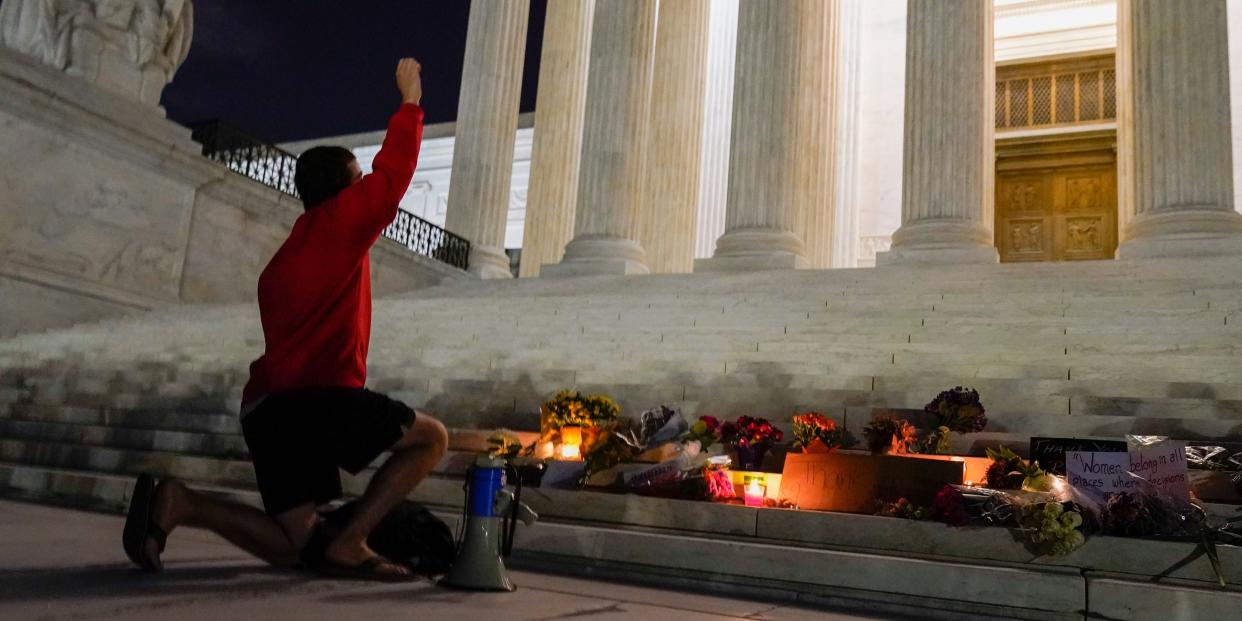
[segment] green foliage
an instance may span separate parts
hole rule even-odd
[[[488,449],[488,453],[493,456],[502,457],[509,460],[516,458],[521,451],[522,447],[518,436],[504,429],[495,432],[488,437],[487,441]]]
[[[582,483],[594,474],[606,470],[618,464],[632,461],[641,451],[641,447],[629,419],[617,419],[604,425],[597,440],[589,447],[584,455],[584,470]]]
[[[1001,446],[996,449],[986,449],[986,454],[993,461],[988,470],[988,486],[994,489],[1023,489],[1029,491],[1045,492],[1050,491],[1053,480],[1051,476],[1041,469],[1035,461],[1026,461],[1009,448]]]

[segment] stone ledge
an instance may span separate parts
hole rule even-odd
[[[901,546],[931,534],[968,542],[979,533],[957,531],[943,525],[866,516],[778,510],[747,510],[761,515],[802,514],[825,525],[831,541],[791,546],[785,529],[780,540],[667,530],[627,526],[603,526],[556,515],[544,508],[544,520],[531,528],[519,527],[512,565],[649,582],[718,592],[760,594],[807,603],[832,603],[857,609],[940,619],[1081,619],[1085,613],[1105,618],[1169,619],[1167,606],[1171,600],[1180,611],[1219,611],[1226,619],[1238,603],[1238,586],[1223,591],[1204,588],[1205,581],[1172,578],[1157,585],[1102,568],[1083,570],[1072,564],[1073,554],[1058,565],[947,555],[907,550]],[[129,477],[0,463],[0,495],[119,512],[124,511],[133,481]],[[1179,545],[1144,540],[1096,538],[1102,544],[1092,553],[1089,545],[1075,554],[1098,554],[1105,561],[1119,549],[1144,553],[1152,544]],[[431,504],[450,525],[459,517],[460,481],[433,478],[435,489],[455,491],[447,500]],[[850,541],[860,530],[886,542],[893,533],[903,535],[886,550],[864,550],[856,546],[833,546],[833,540]],[[229,488],[199,489],[256,506],[258,497],[252,492]],[[1237,548],[1225,548],[1225,566],[1234,581],[1241,566]],[[725,506],[703,504],[709,522]],[[573,505],[591,505],[598,493],[563,492],[587,495]],[[1127,558],[1123,555],[1114,564],[1135,560],[1160,561],[1152,558]],[[997,544],[1010,551],[1016,544],[999,540]],[[787,526],[808,537],[798,524]],[[1155,556],[1170,556],[1159,547]]]

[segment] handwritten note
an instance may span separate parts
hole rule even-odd
[[[1098,497],[1104,497],[1112,493],[1126,491],[1139,492],[1145,490],[1145,482],[1178,503],[1189,503],[1190,486],[1185,458],[1185,442],[1165,441],[1146,447],[1136,447],[1125,453],[1105,452],[1071,451],[1066,453],[1066,474],[1069,484],[1076,489]]]
[[[1184,504],[1189,503],[1190,486],[1185,457],[1185,442],[1167,440],[1146,447],[1134,448],[1129,452],[1130,462],[1130,471],[1153,485],[1176,502]]]
[[[1071,486],[1082,491],[1101,496],[1120,491],[1131,491],[1137,488],[1139,482],[1129,475],[1130,461],[1128,453],[1071,451],[1066,453],[1066,477]]]

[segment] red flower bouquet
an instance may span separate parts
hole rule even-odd
[[[794,448],[800,449],[804,453],[826,453],[840,447],[843,441],[843,431],[837,427],[835,421],[817,412],[809,412],[804,414],[793,416],[793,422]]]
[[[720,428],[720,442],[735,448],[741,470],[756,470],[761,466],[765,452],[775,443],[783,439],[783,432],[771,424],[767,419],[747,416],[741,416],[736,421],[723,423]]]

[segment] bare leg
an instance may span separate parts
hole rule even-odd
[[[366,543],[367,537],[382,518],[420,482],[431,472],[447,449],[448,437],[445,427],[437,420],[420,412],[416,416],[414,424],[392,448],[393,454],[374,475],[350,520],[341,533],[325,550],[325,558],[334,563],[351,567],[375,555]],[[403,568],[388,566],[384,571],[405,573]]]
[[[308,503],[274,517],[247,505],[219,499],[192,491],[179,481],[165,479],[157,488],[154,501],[153,519],[167,534],[180,525],[212,531],[251,554],[277,567],[290,567],[297,564],[300,551],[305,544],[314,525],[316,517],[313,504]],[[158,557],[155,541],[147,539],[147,553],[154,558]]]

